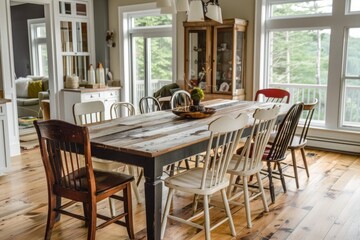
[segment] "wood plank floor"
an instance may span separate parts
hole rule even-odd
[[[280,183],[276,180],[276,204],[270,204],[270,213],[262,213],[261,199],[251,202],[253,227],[249,230],[246,226],[244,207],[232,207],[233,215],[237,234],[236,238],[231,237],[227,223],[223,224],[212,232],[212,239],[337,239],[360,239],[360,157],[356,156],[313,150],[308,150],[308,160],[310,167],[310,179],[306,177],[305,171],[300,170],[300,188],[296,189],[294,180],[290,178],[286,179],[288,189],[287,193],[283,193]],[[38,148],[32,150],[24,151],[22,155],[12,158],[12,171],[6,175],[0,177],[0,239],[25,239],[29,240],[38,239],[43,239],[46,221],[47,209],[47,197],[45,176]],[[60,222],[56,224],[52,239],[86,239],[86,231],[81,221],[64,216],[63,215]],[[169,222],[165,239],[204,239],[204,232],[196,229],[173,222]],[[180,215],[191,215],[191,209],[192,197],[176,191],[173,209]],[[97,239],[127,239],[126,229],[113,224],[105,228],[97,231]],[[135,204],[135,230],[137,239],[146,239],[144,204]],[[223,211],[215,209],[210,214],[214,220],[224,215]],[[101,202],[98,207],[102,211],[108,211],[106,202]],[[75,211],[81,211],[81,205],[77,205]],[[139,191],[143,194],[142,184]],[[287,172],[291,175],[291,168]],[[167,195],[164,191],[164,200]],[[268,203],[270,199],[268,191]],[[199,224],[203,220],[199,219]]]

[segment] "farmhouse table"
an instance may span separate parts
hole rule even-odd
[[[160,239],[161,218],[162,208],[162,183],[163,167],[183,159],[200,153],[205,151],[210,134],[207,129],[209,123],[220,116],[227,115],[237,116],[241,113],[252,115],[256,108],[261,107],[270,107],[274,104],[231,100],[211,100],[203,103],[207,107],[211,107],[216,109],[216,113],[207,118],[199,119],[183,119],[173,114],[171,110],[161,111],[122,118],[104,122],[100,124],[89,126],[92,151],[92,155],[104,159],[111,160],[142,167],[144,171],[145,182],[144,184],[145,194],[147,233],[147,239]],[[244,136],[249,135],[252,126],[250,126],[244,130]],[[289,109],[288,105],[283,105],[281,112],[284,113]]]

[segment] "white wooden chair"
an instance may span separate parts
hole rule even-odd
[[[105,107],[102,101],[91,101],[89,102],[75,103],[73,106],[73,113],[75,124],[83,126],[102,122],[105,118],[104,115]],[[95,169],[107,171],[112,171],[116,170],[125,165],[119,162],[104,160],[92,157],[94,170]],[[137,187],[135,180],[131,184],[138,203],[142,203]],[[109,198],[111,211],[114,216],[115,214],[115,208],[111,200]],[[133,172],[131,168],[129,168],[129,174],[133,175]]]
[[[111,118],[114,119],[135,115],[136,111],[134,105],[128,102],[117,102],[112,104],[110,108],[111,114]],[[143,174],[141,170],[137,181],[132,183],[132,188],[133,190],[138,203],[142,203],[142,199],[139,193],[138,186],[140,182],[141,178]],[[128,166],[128,170],[129,174],[135,176],[135,171],[134,171],[136,167],[129,165]]]
[[[171,95],[170,104],[171,109],[173,109],[177,107],[184,106],[190,106],[192,102],[191,97],[191,96],[187,91],[183,90],[179,90],[175,92],[174,92],[172,96]]]
[[[156,98],[149,96],[148,96],[140,99],[139,104],[139,109],[141,114],[153,112],[157,111],[161,111],[161,106],[159,102]]]
[[[209,127],[210,135],[207,151],[203,168],[194,168],[187,171],[165,179],[165,186],[169,187],[168,195],[162,221],[161,232],[161,237],[163,239],[168,218],[205,230],[206,239],[210,239],[210,229],[214,228],[228,220],[230,227],[232,236],[236,235],[230,210],[226,194],[226,189],[230,183],[226,173],[228,165],[240,139],[244,128],[248,121],[248,115],[242,114],[236,119],[226,116],[217,119],[210,123]],[[183,219],[169,214],[170,207],[175,190],[181,191],[196,195],[202,195],[204,199],[204,211],[197,214],[188,219]],[[210,228],[209,197],[220,190],[227,217]],[[204,212],[204,227],[192,221],[195,218],[201,215]],[[211,154],[215,152],[216,154]]]
[[[114,119],[129,116],[135,115],[136,113],[134,105],[128,102],[117,102],[112,104],[110,110],[111,114],[111,118]]]
[[[243,194],[247,221],[247,225],[250,229],[252,227],[249,201],[261,195],[263,203],[264,209],[267,213],[269,210],[260,174],[262,167],[262,159],[272,131],[273,131],[277,116],[279,113],[279,107],[275,107],[271,109],[257,109],[253,116],[254,119],[253,126],[258,126],[253,128],[251,133],[244,145],[239,152],[239,154],[234,154],[227,171],[230,175],[230,185],[228,189],[228,193],[229,203],[232,204],[241,205],[243,202],[236,199]],[[248,186],[248,177],[256,174],[258,185],[258,190],[250,197],[249,192],[250,190]],[[241,182],[236,181],[234,177],[240,177]]]

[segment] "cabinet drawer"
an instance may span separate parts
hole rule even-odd
[[[81,101],[84,102],[89,101],[100,100],[101,95],[99,94],[101,93],[97,93],[95,92],[93,93],[85,93],[81,95]]]
[[[109,90],[111,91],[107,91],[101,92],[101,96],[103,99],[116,98],[119,96],[119,91],[115,90]]]

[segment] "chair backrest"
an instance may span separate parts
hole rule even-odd
[[[112,104],[110,110],[112,120],[113,119],[129,116],[135,115],[135,109],[134,105],[128,102],[117,102]]]
[[[175,92],[174,92],[172,96],[171,95],[170,104],[171,109],[173,109],[177,107],[184,106],[190,106],[192,103],[191,97],[189,93],[187,91],[183,90],[179,90]]]
[[[274,140],[269,151],[268,155],[266,157],[267,160],[284,160],[286,151],[294,136],[296,128],[298,124],[304,104],[302,103],[297,103],[292,106],[285,116],[279,127]]]
[[[40,150],[42,159],[45,169],[46,176],[48,184],[48,191],[57,195],[63,196],[65,197],[72,196],[71,199],[78,198],[79,200],[89,198],[89,194],[96,192],[95,181],[91,158],[91,149],[88,130],[87,127],[77,126],[73,124],[59,120],[49,120],[40,122],[36,121],[34,123],[37,133],[40,145]]]
[[[140,113],[142,114],[147,113],[158,111],[162,110],[160,104],[156,98],[149,96],[148,96],[140,99],[139,104]]]
[[[73,111],[74,121],[76,125],[85,125],[99,122],[104,121],[104,113],[105,109],[104,104],[102,101],[91,101],[89,102],[75,103],[73,106]]]
[[[222,183],[226,174],[230,161],[235,151],[241,137],[244,128],[248,122],[248,116],[245,114],[243,114],[234,119],[229,116],[224,116],[217,119],[210,123],[208,128],[211,132],[204,163],[202,179],[200,188],[203,190],[207,188],[211,188],[216,186]]]
[[[299,139],[299,143],[301,143],[307,138],[307,134],[310,126],[313,115],[315,111],[315,108],[318,103],[318,99],[315,98],[313,102],[309,103],[304,103],[303,112],[304,114],[306,111],[306,115],[305,120],[301,134]]]
[[[280,110],[280,106],[275,106],[270,109],[257,109],[253,115],[254,121],[252,130],[243,147],[241,152],[233,157],[237,162],[232,170],[237,171],[247,172],[247,174],[253,174],[260,170],[262,166],[262,159],[271,134],[274,128],[276,120]]]
[[[255,97],[255,101],[259,101],[260,100],[260,96],[262,95],[265,97],[265,101],[267,102],[282,103],[289,103],[290,99],[290,94],[288,91],[281,89],[272,88],[268,88],[266,89],[261,89],[257,91]]]

